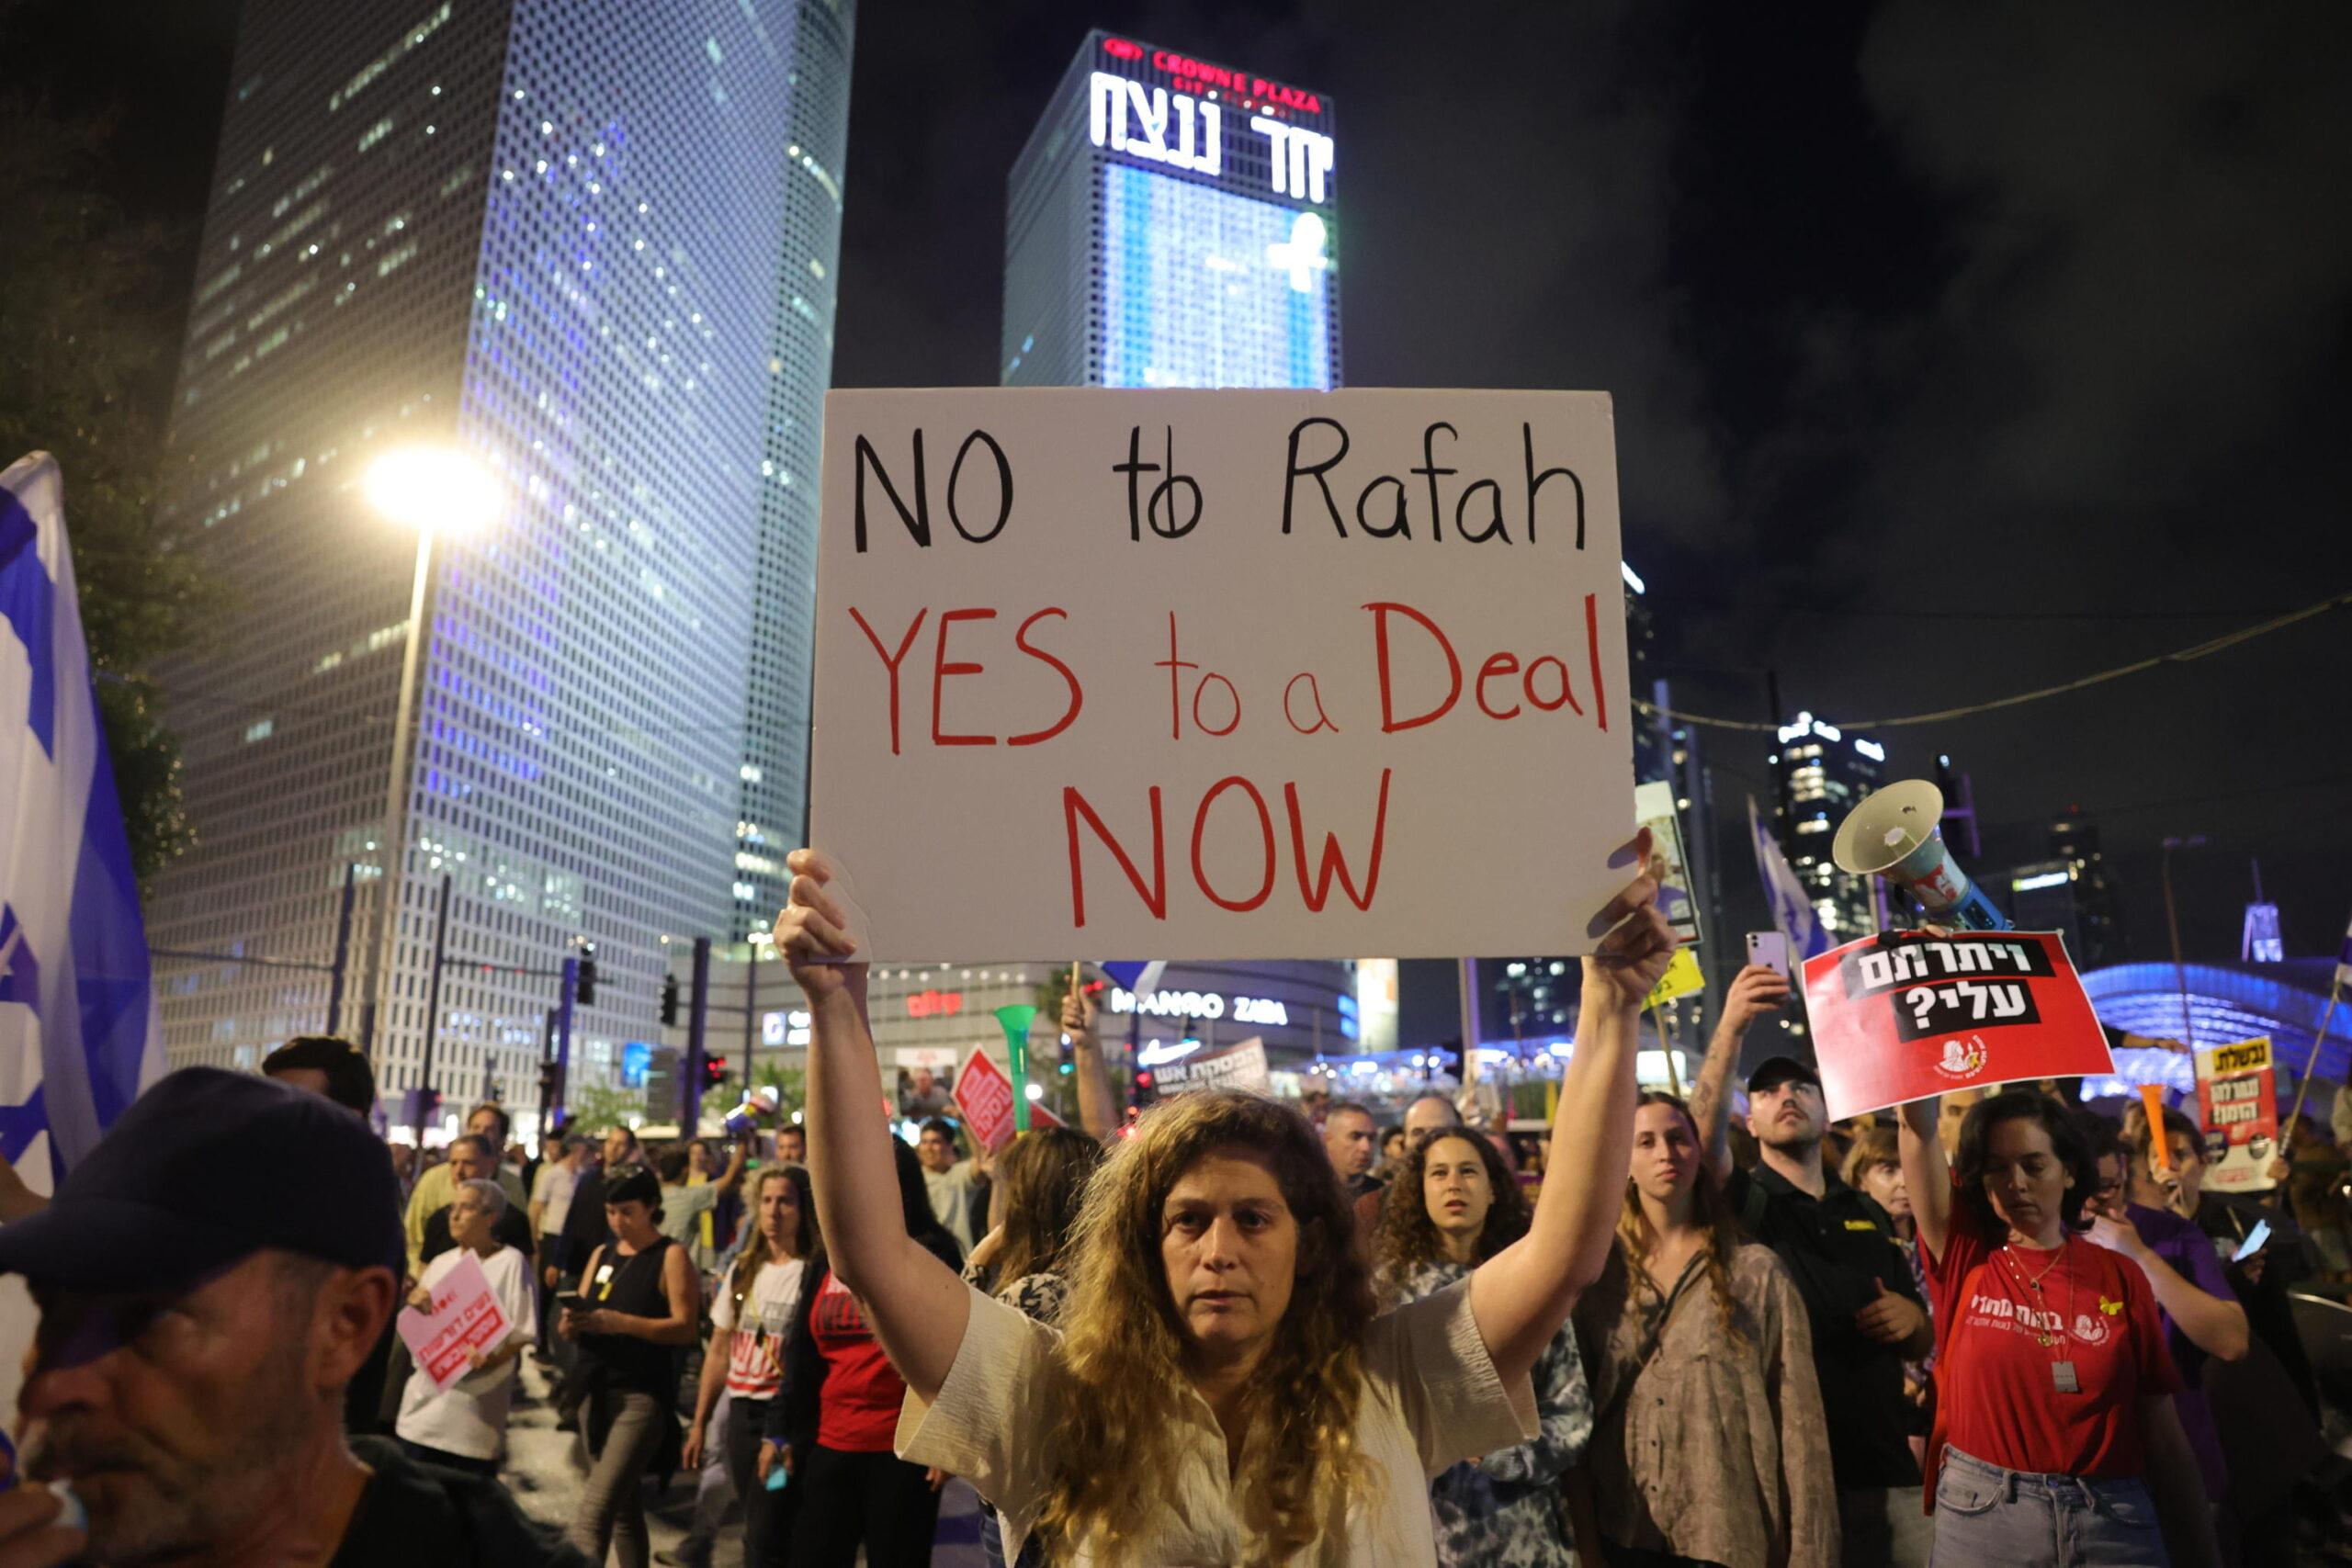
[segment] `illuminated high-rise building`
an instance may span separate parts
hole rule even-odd
[[[1009,185],[1001,374],[1006,386],[1333,388],[1340,384],[1339,288],[1334,259],[1338,175],[1330,99],[1312,90],[1098,30],[1088,34],[1014,164]]]
[[[1005,385],[1140,388],[1336,388],[1340,377],[1339,297],[1333,254],[1337,177],[1329,98],[1307,89],[1099,30],[1087,35],[1010,174],[1001,368]],[[1344,1054],[1358,1036],[1352,964],[1319,962],[1170,965],[1159,996],[1220,998],[1227,992],[1275,999],[1289,1022],[1256,1029],[1281,1066],[1297,1067],[1317,1047]]]
[[[797,798],[798,736],[746,738],[746,715],[805,688],[806,588],[819,410],[828,366],[851,0],[760,0],[696,8],[604,0],[252,0],[244,6],[178,389],[164,506],[199,525],[206,554],[244,597],[233,627],[166,679],[199,846],[163,877],[149,908],[156,945],[304,964],[329,959],[346,866],[362,878],[342,1027],[357,1034],[379,991],[373,911],[396,911],[373,1047],[386,1099],[418,1083],[431,1038],[435,1085],[455,1100],[495,1083],[526,1107],[556,963],[580,940],[595,943],[601,985],[578,1015],[571,1083],[605,1083],[655,1016],[666,937],[727,936],[739,914],[739,821],[796,815],[792,800],[752,797],[773,756]],[[176,1061],[249,1066],[269,1044],[322,1022],[328,977],[296,968],[184,959],[157,965],[167,1043]],[[422,574],[416,545],[371,509],[360,480],[379,454],[415,443],[458,449],[495,481],[495,516],[471,536],[439,538]],[[427,1018],[437,897],[447,874],[449,967]],[[382,899],[388,843],[402,846],[390,900]],[[413,702],[401,704],[403,657],[414,646]]]
[[[1801,713],[1778,730],[1779,750],[1771,758],[1778,795],[1777,822],[1781,845],[1789,864],[1806,889],[1832,942],[1842,943],[1877,929],[1874,878],[1851,876],[1837,867],[1830,852],[1835,832],[1853,807],[1885,782],[1885,750],[1879,742]]]

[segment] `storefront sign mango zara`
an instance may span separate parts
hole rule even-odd
[[[1120,1014],[1140,1013],[1150,1016],[1216,1020],[1229,1017],[1239,1022],[1265,1026],[1288,1026],[1286,1004],[1278,999],[1238,996],[1228,998],[1217,993],[1161,989],[1139,998],[1125,989],[1113,988],[1108,1010]]]

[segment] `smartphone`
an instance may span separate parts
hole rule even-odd
[[[554,1299],[556,1304],[560,1310],[583,1313],[592,1309],[592,1304],[582,1296],[575,1292],[563,1292],[556,1295]]]
[[[1748,964],[1772,968],[1785,980],[1792,980],[1789,964],[1787,939],[1783,933],[1775,931],[1747,933],[1747,952]]]

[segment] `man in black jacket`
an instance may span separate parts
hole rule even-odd
[[[1691,1096],[1693,1120],[1727,1202],[1747,1230],[1779,1256],[1805,1303],[1839,1500],[1843,1561],[1855,1568],[1925,1568],[1931,1539],[1921,1507],[1921,1475],[1907,1441],[1914,1412],[1904,1392],[1904,1360],[1923,1358],[1934,1346],[1929,1316],[1887,1215],[1869,1196],[1848,1187],[1824,1165],[1821,1145],[1828,1122],[1818,1074],[1811,1066],[1786,1056],[1770,1056],[1748,1076],[1748,1129],[1760,1148],[1754,1170],[1737,1170],[1730,1159],[1725,1133],[1729,1078],[1749,1023],[1789,998],[1789,980],[1770,967],[1749,964],[1736,976]]]
[[[254,1076],[198,1067],[166,1076],[140,1099],[63,1182],[48,1209],[0,1228],[0,1271],[24,1274],[42,1316],[18,1405],[40,1432],[24,1460],[32,1485],[0,1494],[0,1561],[29,1568],[79,1562],[328,1562],[335,1568],[424,1562],[458,1568],[584,1568],[585,1559],[527,1520],[493,1478],[462,1476],[411,1461],[382,1438],[345,1439],[343,1393],[394,1309],[405,1257],[394,1179],[380,1145],[357,1117],[321,1098]]]

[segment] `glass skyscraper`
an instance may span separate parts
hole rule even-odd
[[[1012,168],[1009,192],[1001,379],[1012,386],[1334,388],[1340,383],[1339,292],[1335,263],[1337,175],[1331,100],[1322,94],[1098,30],[1088,35]]]
[[[237,604],[217,642],[167,674],[199,846],[164,877],[149,909],[154,944],[300,964],[327,959],[345,865],[362,868],[344,1028],[377,992],[368,919],[381,900],[388,789],[406,776],[392,984],[372,1043],[386,1100],[419,1080],[437,885],[452,877],[434,1080],[453,1100],[495,1083],[526,1106],[554,980],[544,975],[580,940],[595,943],[601,987],[576,1023],[572,1083],[616,1076],[621,1042],[650,1034],[668,942],[738,927],[742,823],[796,816],[806,633],[816,421],[828,375],[851,0],[760,0],[701,8],[593,0],[250,0],[244,11],[175,410],[166,505],[193,517]],[[270,1043],[320,1023],[328,979],[301,969],[167,959],[157,969],[173,1059],[249,1066]],[[420,626],[408,624],[415,543],[370,512],[359,480],[373,457],[415,442],[458,446],[497,477],[498,515],[474,536],[437,541]],[[391,755],[401,660],[412,635],[421,639],[410,756]]]
[[[1333,257],[1337,178],[1330,99],[1314,91],[1099,30],[1088,34],[1015,164],[1009,181],[1002,378],[1007,386],[1333,389],[1340,384],[1339,293]],[[1312,962],[1169,965],[1159,994],[1219,997],[1239,991],[1287,998],[1280,1026],[1234,1028],[1227,1041],[1258,1033],[1281,1068],[1297,1068],[1317,1046],[1344,1055],[1357,1040],[1352,964]],[[1140,1044],[1166,1044],[1146,1033],[1182,1034],[1199,1027],[1182,1018],[1134,1030]]]

